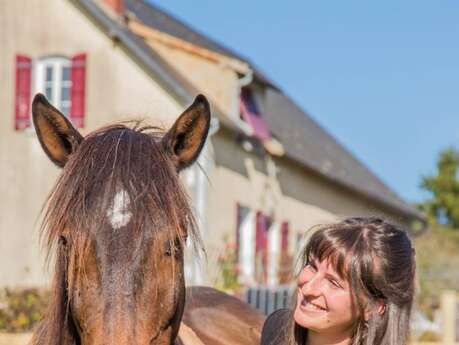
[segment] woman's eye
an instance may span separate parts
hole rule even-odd
[[[305,268],[311,271],[315,272],[317,270],[315,265],[313,263],[310,263],[306,264]]]
[[[329,280],[333,286],[338,288],[342,288],[342,286],[335,280],[331,279]]]

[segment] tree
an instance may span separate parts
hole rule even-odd
[[[428,191],[432,194],[432,198],[428,200],[421,205],[421,209],[425,211],[429,215],[435,218],[438,222],[447,224],[455,228],[459,229],[459,181],[458,177],[459,159],[459,151],[453,148],[448,148],[440,153],[437,163],[437,174],[433,176],[422,177],[421,188]]]

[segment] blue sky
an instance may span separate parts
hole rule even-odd
[[[438,153],[447,146],[459,146],[459,2],[455,0],[434,1],[390,0],[375,2],[347,0],[330,2],[322,1],[203,1],[154,0],[153,2],[200,31],[248,58],[258,66],[304,109],[378,176],[407,201],[420,201],[428,195],[419,189],[420,176],[433,173]]]

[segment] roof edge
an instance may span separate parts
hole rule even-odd
[[[107,36],[119,42],[142,65],[149,71],[151,76],[181,104],[184,106],[191,104],[195,96],[201,92],[193,86],[179,73],[158,54],[127,28],[115,20],[111,18],[95,3],[91,0],[69,0],[69,2],[79,8],[93,20],[97,26],[101,28]],[[388,208],[399,214],[413,218],[421,221],[426,222],[424,215],[420,212],[406,204],[402,207],[389,202],[376,195],[360,189],[346,182],[327,175],[313,167],[307,165],[291,155],[286,154],[285,157],[293,162],[310,170],[332,182],[357,193],[357,194],[375,201],[379,204]],[[222,122],[225,127],[237,133],[244,134],[225,112],[212,104],[213,112]]]
[[[68,0],[73,4],[83,10],[90,18],[94,20],[107,36],[120,43],[143,65],[149,70],[163,87],[170,92],[178,102],[184,105],[191,103],[193,100],[193,93],[185,79],[177,73],[173,74],[171,66],[166,63],[160,56],[153,51],[139,38],[138,38],[126,28],[116,21],[108,16],[97,4],[90,0]],[[167,69],[168,73],[165,72]]]
[[[151,76],[167,91],[172,95],[177,102],[183,106],[187,106],[192,103],[196,95],[203,93],[196,88],[157,53],[126,27],[112,18],[107,14],[92,0],[68,0],[83,12],[109,37],[117,42],[130,53],[133,58],[144,67]],[[237,126],[226,113],[213,103],[212,106],[212,113],[216,115],[222,123],[232,130],[237,130]]]

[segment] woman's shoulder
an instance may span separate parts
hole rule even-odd
[[[287,330],[289,323],[289,319],[291,316],[291,311],[288,309],[279,309],[268,316],[264,323],[261,336],[261,345],[282,345],[284,337],[283,336]]]

